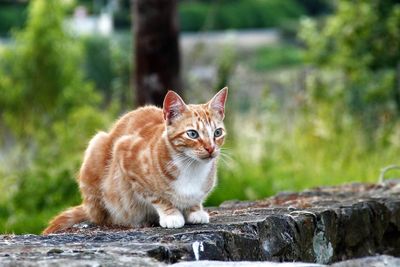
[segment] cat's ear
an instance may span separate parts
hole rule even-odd
[[[224,116],[225,105],[228,93],[228,87],[225,87],[219,91],[208,103],[209,108],[217,112],[222,118],[223,120]]]
[[[179,95],[173,91],[168,91],[164,99],[163,105],[163,109],[164,119],[165,120],[169,123],[170,123],[176,118],[180,116],[187,108],[187,106]]]

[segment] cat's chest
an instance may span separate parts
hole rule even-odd
[[[176,180],[173,182],[172,187],[175,193],[174,197],[174,201],[177,206],[187,206],[187,207],[195,205],[202,201],[207,192],[205,192],[206,184],[209,183],[210,173],[212,170],[213,162],[208,163],[197,164],[189,167],[184,167],[180,168],[180,172]]]

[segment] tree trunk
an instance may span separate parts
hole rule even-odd
[[[173,90],[181,94],[180,69],[180,60],[178,38],[179,31],[176,0],[134,0],[133,15],[135,47],[135,79],[136,101],[138,105],[153,104],[162,106],[164,96],[168,90]]]

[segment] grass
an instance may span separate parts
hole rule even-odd
[[[399,146],[395,144],[383,145],[377,140],[367,138],[362,127],[354,123],[349,124],[340,129],[335,129],[328,118],[322,122],[316,117],[293,121],[291,128],[286,128],[285,123],[280,114],[275,114],[280,119],[273,123],[264,116],[237,117],[236,121],[247,121],[248,123],[234,127],[235,144],[228,144],[232,159],[222,160],[219,170],[219,182],[217,187],[206,203],[210,205],[217,205],[226,200],[233,199],[245,200],[250,199],[258,199],[275,194],[282,191],[297,191],[316,186],[327,186],[353,182],[377,182],[381,168],[398,163]],[[400,172],[392,170],[387,176],[393,176]],[[395,140],[399,137],[395,134],[391,137]]]
[[[294,45],[281,43],[283,44],[266,46],[259,48],[246,59],[245,63],[252,69],[256,71],[266,71],[279,68],[283,68],[301,64],[304,62],[303,54],[303,50],[299,47]]]

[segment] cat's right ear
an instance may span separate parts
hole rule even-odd
[[[163,110],[164,118],[167,122],[169,124],[176,118],[180,116],[187,108],[187,106],[179,95],[173,91],[168,91],[164,99],[163,106]]]
[[[224,116],[225,104],[227,98],[228,92],[228,87],[225,87],[219,91],[208,103],[208,105],[210,108],[218,113],[223,120]]]

